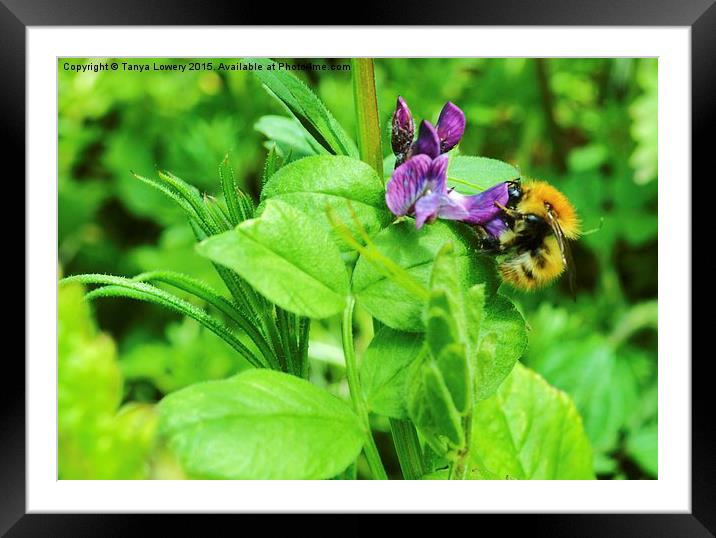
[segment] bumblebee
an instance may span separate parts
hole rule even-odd
[[[580,231],[580,222],[575,210],[565,195],[544,181],[531,181],[523,183],[519,180],[508,182],[508,200],[505,206],[495,203],[501,210],[495,222],[483,230],[483,247],[497,256],[498,270],[503,280],[516,288],[533,290],[547,285],[566,271],[568,276],[570,289],[574,296],[575,271],[568,241],[578,238]]]

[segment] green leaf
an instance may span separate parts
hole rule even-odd
[[[383,161],[383,178],[386,182],[390,179],[395,168],[396,160],[396,156],[392,154],[385,157]]]
[[[153,187],[164,194],[171,199],[185,211],[188,217],[194,219],[199,223],[203,223],[200,216],[190,202],[184,197],[182,193],[172,185],[167,183],[161,177],[160,179],[145,177],[132,172],[135,178]]]
[[[418,367],[418,373],[412,377],[409,385],[408,396],[410,414],[418,429],[438,454],[453,457],[449,452],[463,448],[464,434],[463,417],[469,416],[473,403],[473,382],[484,299],[484,285],[480,284],[464,291],[460,284],[453,243],[449,242],[441,248],[434,262],[430,282],[431,289],[425,312],[426,348],[429,352]],[[438,439],[437,443],[430,439]]]
[[[314,318],[326,318],[343,310],[349,290],[347,273],[338,248],[330,238],[326,230],[302,212],[281,201],[273,200],[267,203],[261,217],[243,222],[233,230],[206,239],[197,245],[200,254],[235,271],[268,300],[293,313]]]
[[[296,118],[307,132],[322,146],[331,153],[339,155],[345,155],[358,158],[358,151],[355,144],[317,96],[302,82],[288,71],[279,69],[276,63],[269,59],[253,58],[244,61],[260,65],[261,69],[254,72],[261,81]]]
[[[478,360],[478,341],[481,334],[481,323],[485,301],[484,285],[479,284],[463,292],[457,278],[458,273],[451,242],[443,247],[435,260],[431,280],[431,294],[426,311],[426,340],[451,393],[457,409],[464,413],[468,410],[474,391],[474,377]]]
[[[160,402],[160,431],[188,474],[196,478],[223,479],[326,479],[337,475],[356,459],[362,447],[364,436],[359,420],[349,406],[326,391],[306,381],[290,375],[268,370],[249,370],[229,379],[196,384],[169,395]]]
[[[481,325],[478,352],[475,390],[477,399],[484,399],[491,396],[510,373],[515,365],[527,348],[527,337],[524,320],[511,301],[500,295],[494,295],[485,303],[484,312]]]
[[[437,302],[437,298],[446,299],[444,292],[439,294],[434,291],[431,296],[430,300],[430,307],[427,312],[426,327],[425,326],[426,342],[433,357],[438,357],[444,349],[453,344],[460,341],[460,336],[455,318],[450,315],[450,311],[437,308],[433,305]]]
[[[192,206],[201,220],[211,228],[210,221],[211,220],[209,211],[205,204],[205,200],[198,189],[191,184],[176,176],[172,172],[159,170],[158,175],[165,184],[174,189]]]
[[[326,150],[315,142],[302,127],[300,123],[293,119],[282,116],[276,116],[271,115],[261,117],[254,126],[255,129],[263,134],[270,140],[276,143],[279,147],[284,155],[290,154],[294,159],[326,152]],[[316,149],[314,145],[318,146]]]
[[[456,410],[462,415],[467,411],[471,395],[470,371],[468,365],[464,343],[452,343],[441,350],[439,355],[435,359],[435,363],[451,396]]]
[[[428,344],[434,357],[438,356],[443,348],[454,342],[462,342],[466,344],[468,331],[467,322],[460,286],[457,276],[457,269],[453,252],[454,248],[452,243],[447,243],[441,249],[434,262],[432,271],[430,284],[431,288],[425,316],[426,336]],[[476,331],[479,335],[479,327],[475,327]]]
[[[620,431],[626,424],[638,402],[638,383],[629,363],[619,358],[601,335],[591,335],[578,342],[566,341],[563,346],[552,348],[548,356],[530,357],[530,364],[554,386],[569,393],[573,399],[582,417],[594,449],[601,452],[608,452],[617,447]]]
[[[373,412],[393,418],[407,418],[407,412],[405,400],[405,390],[408,368],[416,359],[420,353],[422,346],[422,335],[415,333],[399,332],[384,326],[375,336],[365,352],[361,366],[361,383],[368,407]]]
[[[466,290],[476,284],[486,283],[486,297],[493,295],[497,285],[494,259],[478,252],[470,241],[472,232],[467,226],[457,223],[435,222],[416,231],[414,220],[396,223],[383,230],[373,238],[373,242],[383,255],[404,268],[409,275],[428,289],[434,259],[444,244],[450,242],[454,243],[455,275],[461,290]],[[361,256],[357,262],[353,276],[353,290],[363,305],[373,316],[394,329],[421,333],[424,329],[423,318],[426,302],[417,297],[399,284],[387,278],[385,274]]]
[[[593,479],[592,451],[580,417],[571,399],[564,393],[549,385],[544,379],[519,363],[493,397],[477,403],[474,410],[471,456],[471,470],[478,470],[503,478],[530,479]]]
[[[241,215],[240,203],[238,198],[237,187],[234,175],[234,171],[230,163],[228,153],[222,161],[219,167],[219,174],[222,186],[222,189],[227,206],[228,211],[231,218],[231,222],[234,226],[242,220]]]
[[[262,188],[268,181],[276,171],[277,171],[285,164],[285,160],[279,156],[274,144],[270,149],[265,161],[261,181]]]
[[[407,403],[409,416],[425,439],[434,451],[441,456],[462,446],[464,442],[464,431],[460,414],[456,408],[450,391],[438,366],[435,361],[426,359],[414,364],[410,370],[406,389]]]
[[[463,194],[470,195],[486,190],[498,183],[518,179],[521,175],[516,168],[502,161],[483,157],[467,156],[455,156],[450,159],[448,171],[448,185]]]
[[[468,474],[468,480],[492,480],[509,479],[513,477],[498,476],[483,469],[473,468]],[[449,469],[439,469],[422,476],[421,480],[449,480]]]
[[[278,199],[299,209],[330,231],[337,240],[342,250],[349,250],[348,245],[336,236],[327,215],[327,209],[332,206],[337,217],[348,226],[354,236],[360,237],[355,218],[369,235],[373,235],[391,222],[393,218],[386,206],[384,186],[374,169],[362,161],[340,156],[315,156],[302,159],[284,167],[274,174],[266,184],[262,192],[262,200]]]

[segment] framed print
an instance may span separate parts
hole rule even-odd
[[[531,513],[550,535],[663,534],[702,536],[714,531],[712,441],[704,394],[708,376],[691,352],[692,228],[691,189],[712,116],[715,7],[694,1],[675,11],[667,2],[642,12],[629,3],[609,9],[587,2],[578,17],[555,1],[511,19],[509,4],[467,8],[458,20],[385,17],[381,24],[448,23],[456,26],[255,26],[252,18],[217,22],[228,11],[221,3],[208,15],[189,3],[169,11],[112,4],[86,11],[78,1],[44,10],[7,2],[2,11],[3,109],[11,139],[10,155],[27,155],[17,175],[26,177],[26,364],[9,393],[2,530],[19,537],[56,524],[61,535],[116,525],[117,513]]]

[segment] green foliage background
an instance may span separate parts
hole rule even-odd
[[[548,180],[568,195],[590,233],[573,246],[577,270],[577,300],[572,301],[563,282],[532,295],[501,287],[517,303],[529,325],[529,348],[521,360],[575,400],[594,450],[595,471],[599,478],[657,478],[657,59],[473,59],[376,59],[376,79],[385,153],[389,150],[388,125],[398,94],[407,100],[415,117],[435,120],[445,100],[452,100],[465,111],[468,121],[460,152],[502,159],[518,167],[524,176]],[[209,261],[195,253],[193,234],[179,210],[129,172],[152,176],[156,168],[168,169],[210,195],[219,195],[218,166],[227,153],[241,186],[257,199],[272,121],[261,117],[286,114],[250,72],[203,71],[134,73],[120,71],[76,73],[62,69],[65,61],[81,65],[89,60],[58,61],[59,90],[59,261],[63,274],[98,273],[129,275],[156,269],[183,271],[223,289]],[[119,299],[92,303],[92,312],[83,306],[76,286],[60,290],[60,333],[71,334],[60,348],[60,408],[61,478],[114,478],[181,477],[181,471],[164,448],[151,443],[155,420],[151,406],[165,395],[201,380],[222,379],[249,366],[225,343],[190,320],[182,320],[152,305]],[[346,396],[336,318],[313,324],[311,339],[312,382]],[[350,134],[355,128],[350,71],[297,72],[315,91]],[[373,334],[369,318],[359,312],[358,349],[365,349]],[[379,444],[388,446],[387,423],[376,419]],[[312,60],[315,64],[344,65],[346,60]],[[185,60],[155,60],[159,63],[187,64]],[[397,469],[397,461],[386,461],[389,471]]]

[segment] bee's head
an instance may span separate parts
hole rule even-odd
[[[521,184],[521,180],[519,179],[507,182],[508,197],[507,207],[515,208],[517,204],[523,196],[523,193]]]
[[[517,208],[522,212],[533,214],[545,218],[548,210],[557,218],[565,236],[570,239],[574,239],[580,235],[580,224],[579,219],[574,208],[565,195],[548,183],[541,181],[532,181],[522,185],[522,196]]]

